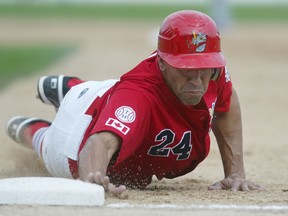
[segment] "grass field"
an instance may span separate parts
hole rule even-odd
[[[208,13],[209,11],[207,6],[199,5],[175,5],[171,6],[155,5],[115,5],[111,6],[107,5],[40,5],[17,4],[13,5],[0,5],[0,18],[22,18],[39,19],[43,18],[47,19],[51,18],[56,19],[62,18],[77,19],[101,19],[146,20],[150,21],[157,20],[161,20],[169,14],[175,11],[185,9],[193,9]],[[67,54],[72,49],[65,47],[49,47],[41,46],[23,47],[0,46],[0,89],[7,85],[11,79],[20,76],[25,76],[37,71],[52,64],[59,58]],[[288,6],[253,7],[238,6],[234,8],[232,12],[235,22],[248,22],[252,21],[263,22],[271,21],[276,22],[288,22]]]
[[[41,5],[19,4],[15,5],[1,5],[0,10],[0,16],[17,17],[32,17],[59,18],[63,17],[76,18],[88,18],[123,19],[146,19],[144,20],[162,19],[174,11],[186,9],[192,9],[201,11],[209,14],[209,10],[208,6],[202,5],[165,5],[167,6],[159,5],[83,5]],[[236,22],[239,21],[249,21],[253,20],[262,21],[288,21],[288,5],[278,5],[274,6],[261,6],[263,7],[255,6],[238,6],[232,8],[232,13]]]
[[[34,72],[39,71],[65,56],[74,49],[71,47],[64,47],[66,46],[61,47],[34,45],[29,46],[25,45],[26,46],[0,46],[0,90],[9,84],[11,80],[27,76]]]

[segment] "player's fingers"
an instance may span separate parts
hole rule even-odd
[[[103,183],[103,178],[101,173],[99,172],[95,172],[94,177],[93,175],[94,179],[94,182],[97,184],[102,185],[103,184],[102,181]]]
[[[119,197],[126,191],[126,187],[123,185],[120,186],[115,188],[114,191],[114,195],[118,196]]]
[[[241,187],[241,185],[239,181],[235,181],[233,182],[232,182],[230,186],[230,190],[234,192],[238,191]]]
[[[109,192],[118,197],[119,197],[126,191],[126,187],[123,185],[122,185],[118,187],[114,187],[116,186],[110,183],[108,187],[108,192]]]
[[[102,184],[105,190],[108,191],[109,191],[110,181],[109,177],[107,176],[106,175],[103,179],[103,180]]]
[[[244,183],[240,185],[239,189],[242,191],[250,191],[249,186],[248,184],[244,184]]]
[[[222,183],[221,182],[217,182],[212,185],[208,186],[208,190],[220,190],[224,189]]]
[[[85,178],[87,179],[84,179],[85,182],[94,183],[94,177],[93,173],[89,173],[87,177]]]
[[[122,185],[118,187],[117,188],[114,184],[110,183],[110,180],[108,176],[105,176],[103,179],[103,186],[107,192],[108,191],[110,193],[112,193],[114,195],[119,196],[124,192],[126,191],[126,187],[123,185]]]
[[[248,188],[249,186],[249,190],[265,190],[263,187],[257,184],[249,184]]]

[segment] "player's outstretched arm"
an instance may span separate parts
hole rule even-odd
[[[119,140],[117,136],[112,133],[108,132],[102,132],[90,136],[85,145],[79,156],[79,171],[80,179],[84,181],[98,184],[103,186],[106,192],[111,193],[119,197],[127,188],[123,185],[117,187],[110,182],[109,178],[106,174],[108,165],[114,153],[118,150],[119,146]]]
[[[226,113],[216,114],[213,123],[212,128],[216,138],[220,152],[222,160],[224,170],[225,178],[221,181],[217,182],[214,184],[208,187],[208,189],[213,190],[228,190],[237,191],[239,190],[244,191],[260,189],[262,188],[258,185],[245,179],[245,175],[243,159],[242,128],[241,112],[238,97],[234,88],[232,92],[230,110]]]

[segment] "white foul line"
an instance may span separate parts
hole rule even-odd
[[[162,204],[141,204],[117,203],[113,203],[105,205],[105,207],[110,208],[130,208],[134,209],[138,208],[151,209],[178,209],[187,210],[191,209],[196,210],[233,210],[254,211],[260,211],[279,212],[288,211],[288,206],[286,205],[268,205],[264,206],[258,205],[222,205],[218,204],[204,205],[198,205],[194,204],[190,205],[184,205]]]

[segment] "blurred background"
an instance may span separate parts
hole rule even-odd
[[[137,22],[141,25],[154,23],[155,29],[146,33],[151,39],[155,48],[156,45],[157,30],[164,18],[169,14],[175,11],[185,9],[194,9],[207,13],[216,21],[223,36],[232,29],[237,27],[238,23],[252,23],[256,22],[261,24],[266,23],[288,23],[288,0],[282,0],[192,0],[111,0],[0,0],[0,90],[6,86],[12,81],[20,77],[25,77],[32,73],[38,72],[73,53],[79,46],[77,39],[84,37],[85,32],[77,32],[78,36],[74,33],[65,35],[65,28],[74,23],[79,23],[79,31],[82,31],[81,26],[86,29],[88,23],[99,22],[107,22],[106,27],[115,28],[119,28],[119,23]],[[113,41],[122,41],[120,35],[113,35]],[[140,37],[134,31],[135,37]]]

